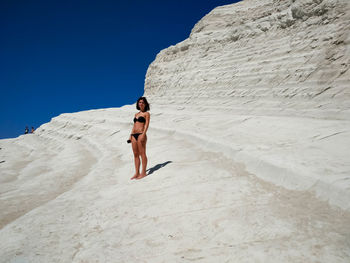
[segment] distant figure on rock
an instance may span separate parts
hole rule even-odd
[[[26,126],[25,130],[25,134],[28,134],[29,132],[28,126]]]
[[[131,179],[140,179],[146,176],[147,159],[146,152],[146,146],[147,138],[146,133],[148,129],[150,120],[150,112],[149,114],[150,106],[145,97],[141,97],[137,100],[136,107],[139,112],[135,114],[133,121],[134,123],[128,142],[128,143],[132,142],[132,149],[134,154],[135,174]],[[142,169],[141,173],[139,172],[140,164],[140,155],[142,160]]]
[[[34,133],[34,127],[31,127],[31,133]]]

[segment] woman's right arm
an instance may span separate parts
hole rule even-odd
[[[135,133],[134,132],[135,124],[133,124],[133,125],[130,136],[129,137],[130,141],[132,136],[131,134]],[[135,116],[136,118],[136,113]]]

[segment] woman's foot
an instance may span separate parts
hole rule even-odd
[[[135,173],[135,174],[132,178],[131,176],[131,180],[135,179],[139,179],[137,178],[141,175],[139,173]]]
[[[147,176],[146,172],[142,173],[135,179],[141,179]]]

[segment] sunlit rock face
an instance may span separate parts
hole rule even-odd
[[[286,0],[246,0],[235,4],[217,7],[195,25],[188,39],[161,51],[147,71],[145,87],[145,94],[158,104],[171,104],[192,107],[198,109],[204,105],[210,108],[227,110],[237,114],[279,115],[339,119],[349,119],[350,92],[349,87],[350,74],[349,70],[349,30],[350,26],[349,9],[349,0],[302,0],[298,1]]]
[[[244,163],[249,171],[266,180],[288,188],[301,190],[310,189],[332,203],[349,208],[350,186],[347,179],[350,173],[350,162],[348,157],[350,117],[350,53],[349,48],[350,2],[345,0],[247,0],[235,4],[217,7],[197,23],[187,39],[160,52],[148,69],[145,82],[145,94],[162,116],[163,127],[190,134],[196,139],[201,138],[200,144],[214,146],[230,158]],[[171,112],[180,116],[171,120]]]

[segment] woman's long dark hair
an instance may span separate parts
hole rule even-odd
[[[150,106],[146,98],[147,97],[140,97],[137,101],[136,105],[136,109],[139,110],[140,110],[139,106],[138,104],[140,100],[143,100],[145,104],[145,111],[149,111],[150,110]]]

